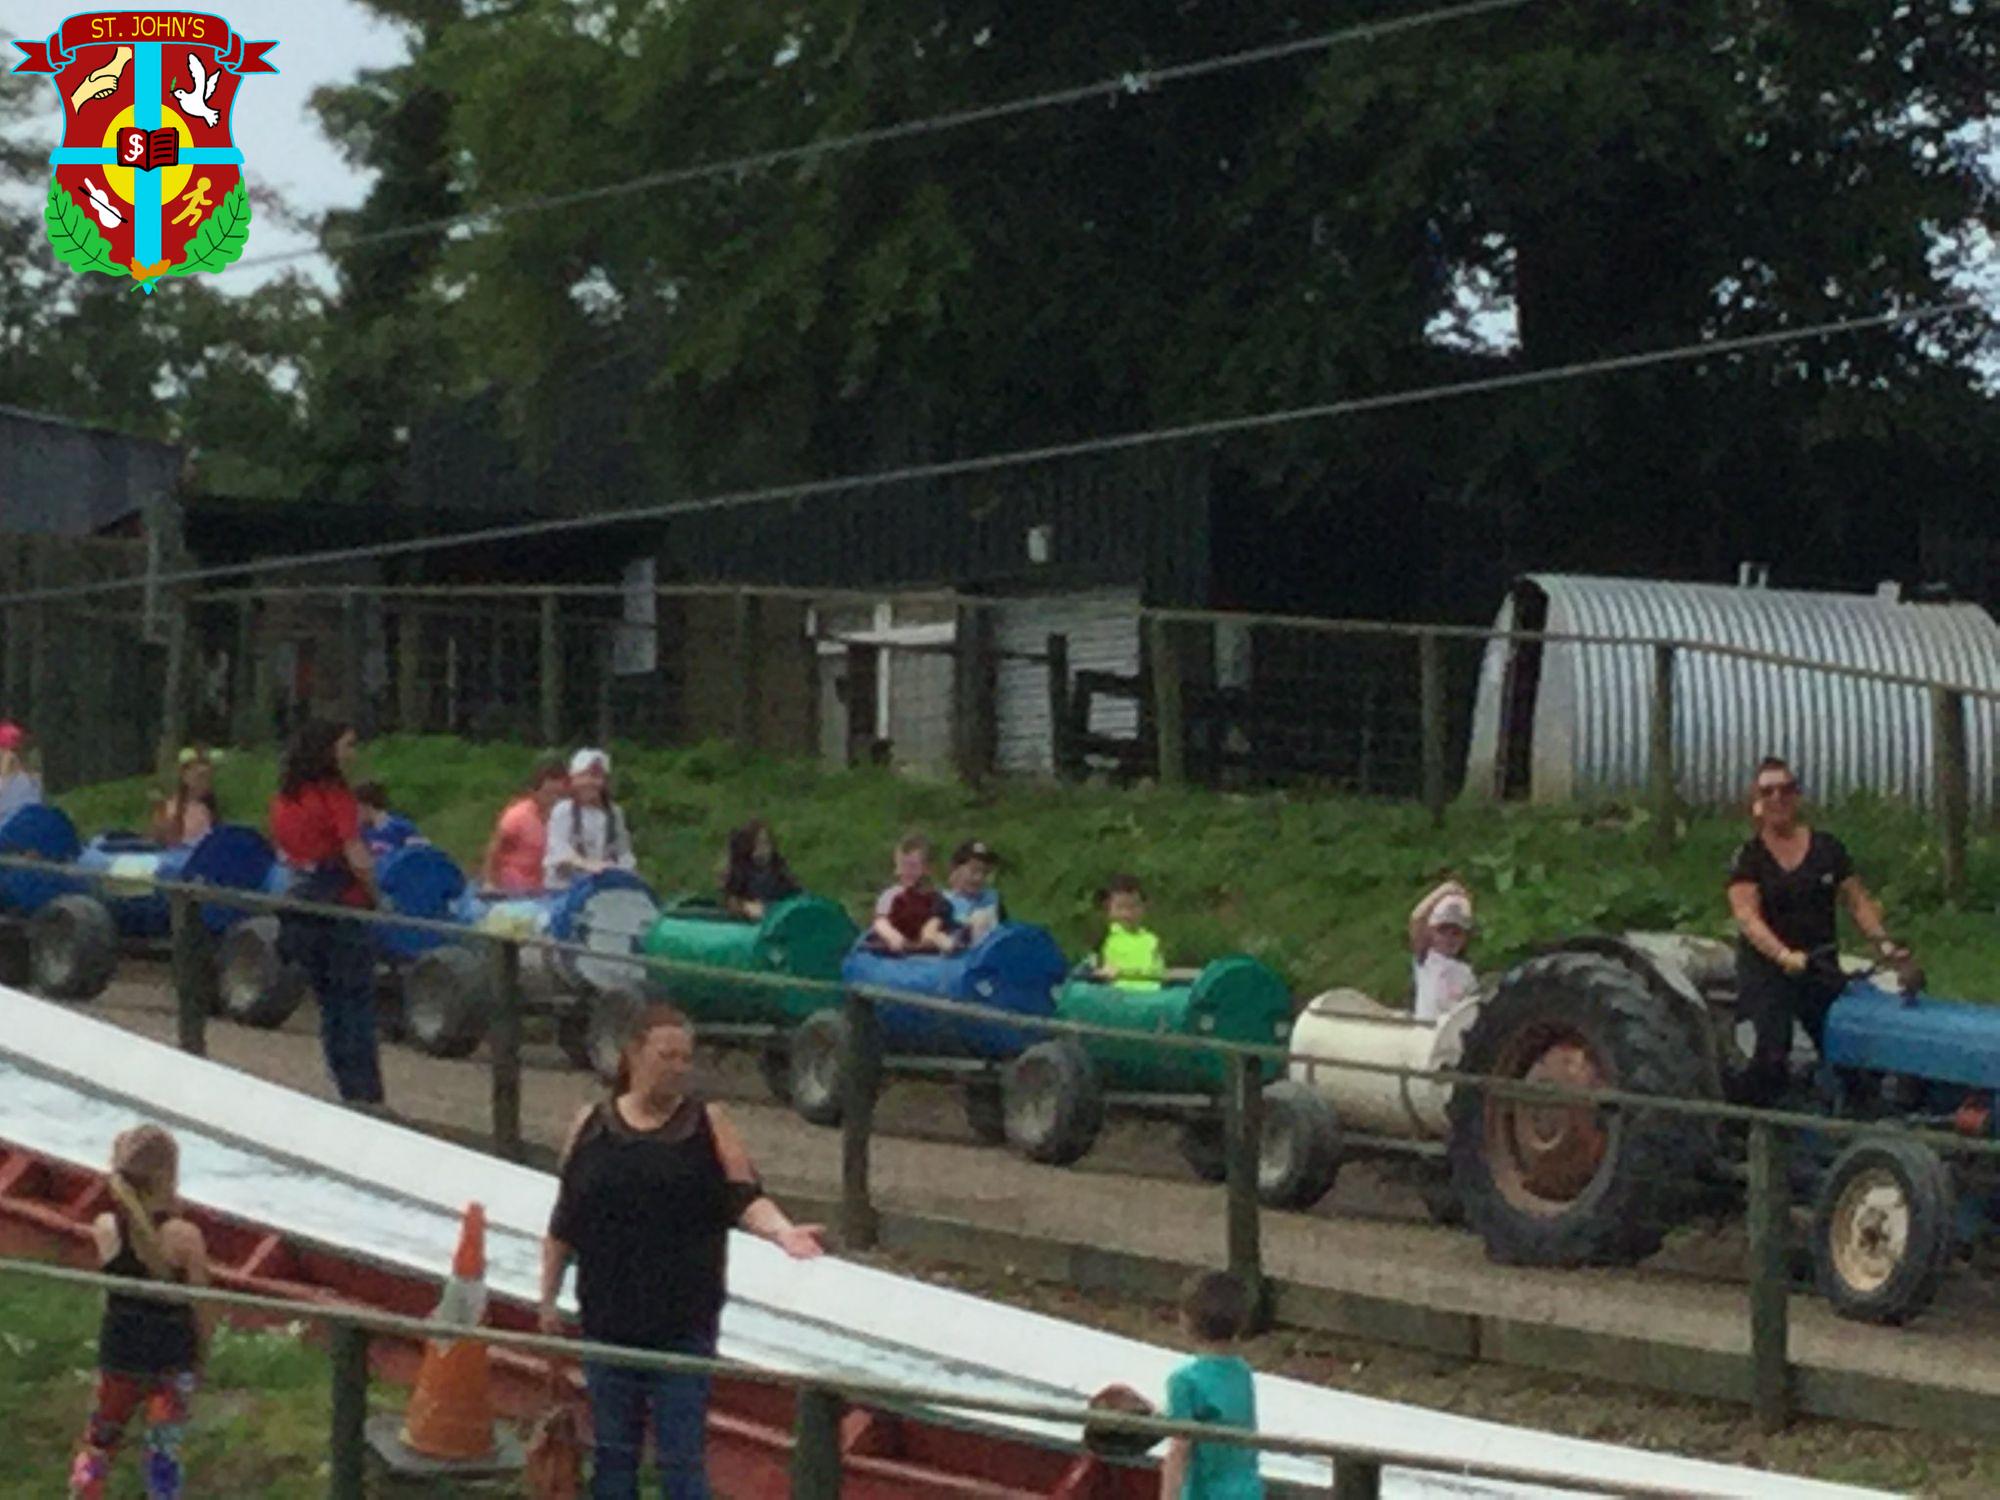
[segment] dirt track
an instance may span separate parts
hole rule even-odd
[[[1433,1308],[1734,1351],[1748,1348],[1741,1228],[1733,1225],[1685,1231],[1639,1270],[1541,1271],[1492,1265],[1473,1236],[1429,1224],[1416,1193],[1360,1163],[1344,1172],[1336,1192],[1311,1215],[1266,1212],[1262,1227],[1266,1269],[1283,1279],[1350,1292],[1412,1299]],[[1075,1170],[1046,1169],[972,1142],[955,1090],[941,1085],[899,1081],[887,1089],[871,1166],[879,1206],[1177,1261],[1220,1261],[1224,1243],[1222,1191],[1190,1177],[1165,1126],[1115,1121],[1098,1150]],[[1950,1277],[1936,1309],[1909,1330],[1876,1329],[1839,1321],[1816,1298],[1792,1298],[1792,1355],[1798,1362],[2000,1393],[2000,1296],[1987,1278],[1962,1267]],[[840,1138],[771,1103],[746,1055],[706,1053],[706,1087],[731,1106],[773,1188],[825,1199],[838,1191]],[[387,1047],[383,1058],[391,1105],[413,1121],[478,1133],[490,1120],[488,1073],[482,1059],[444,1064],[402,1047]],[[328,1093],[309,1007],[282,1032],[256,1032],[218,1021],[208,1031],[212,1057],[311,1094]],[[569,1068],[552,1044],[531,1043],[525,1056],[523,1121],[529,1140],[552,1147],[578,1108],[599,1095],[592,1079]],[[160,971],[132,966],[93,1011],[107,1020],[165,1040],[173,1035],[171,1003]]]

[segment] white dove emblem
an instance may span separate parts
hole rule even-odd
[[[123,224],[124,218],[105,193],[89,178],[84,178],[84,186],[98,220],[106,228],[116,228]]]
[[[213,97],[221,72],[209,75],[198,54],[191,53],[186,57],[193,87],[185,91],[174,89],[174,99],[185,112],[202,120],[211,127],[219,125],[219,114],[207,101]]]

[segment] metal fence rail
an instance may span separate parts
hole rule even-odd
[[[1316,1068],[1464,1088],[1511,1101],[1566,1108],[1662,1113],[1712,1126],[1728,1123],[1746,1128],[1748,1167],[1749,1386],[1757,1419],[1766,1431],[1781,1429],[1792,1417],[1785,1224],[1791,1202],[1785,1155],[1792,1135],[1917,1141],[1945,1155],[2000,1158],[2000,1142],[1883,1122],[1757,1108],[1709,1098],[1689,1098],[1498,1077],[1449,1069],[1432,1070],[1293,1051],[1288,1047],[1116,1028],[874,987],[716,967],[634,954],[633,971],[791,990],[819,989],[846,1009],[854,1049],[842,1071],[840,1231],[846,1243],[862,1249],[876,1245],[880,1228],[869,1167],[876,1109],[887,1062],[874,1016],[879,1004],[1001,1024],[1021,1031],[1099,1040],[1221,1059],[1228,1073],[1222,1096],[1226,1166],[1223,1235],[1227,1267],[1251,1289],[1260,1319],[1269,1313],[1260,1234],[1259,1150],[1262,1128],[1262,1068],[1307,1062]],[[197,884],[155,881],[172,902],[176,976],[197,963],[201,904],[331,917],[446,936],[465,944],[487,944],[493,963],[495,1011],[488,1039],[491,1086],[491,1137],[497,1154],[516,1161],[523,1157],[520,956],[530,950],[604,961],[604,951],[544,938],[478,932],[452,924]],[[181,978],[178,987],[178,1045],[194,1055],[205,1055],[208,1018],[201,987]],[[113,873],[1,855],[0,867],[38,870],[97,884],[120,883]]]
[[[333,1335],[328,1342],[333,1386],[329,1500],[362,1500],[365,1445],[360,1419],[367,1412],[368,1336],[475,1343],[544,1357],[553,1365],[585,1361],[648,1372],[732,1377],[791,1392],[797,1400],[793,1495],[801,1500],[839,1500],[841,1467],[839,1422],[822,1420],[826,1405],[929,1408],[1087,1429],[1160,1441],[1177,1438],[1328,1461],[1334,1468],[1334,1494],[1358,1500],[1379,1494],[1382,1471],[1392,1468],[1441,1477],[1555,1487],[1578,1493],[1668,1497],[1700,1494],[1685,1487],[1625,1480],[1613,1485],[1572,1477],[1559,1470],[1482,1462],[1448,1461],[1388,1444],[1332,1443],[1312,1438],[1169,1420],[1077,1405],[1017,1400],[828,1374],[807,1374],[732,1361],[647,1351],[484,1326],[472,1340],[460,1325],[373,1310],[167,1283],[148,1283],[146,1296],[154,1300],[324,1325]],[[131,1280],[29,1260],[0,1257],[0,1273],[113,1294],[131,1291]]]

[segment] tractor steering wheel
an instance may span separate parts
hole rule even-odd
[[[1925,988],[1926,979],[1922,968],[1907,950],[1900,950],[1896,956],[1877,956],[1863,969],[1849,970],[1841,966],[1839,946],[1828,944],[1808,951],[1806,973],[1816,978],[1836,983],[1843,989],[1854,984],[1874,979],[1884,974],[1894,974],[1899,982],[1900,997],[1906,1006],[1915,1005],[1918,994]]]

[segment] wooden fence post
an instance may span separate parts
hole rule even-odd
[[[366,1427],[368,1388],[368,1334],[363,1329],[337,1322],[328,1330],[331,1371],[331,1422],[328,1494],[331,1500],[366,1500]]]
[[[1965,695],[1937,685],[1931,689],[1934,743],[1934,797],[1939,828],[1945,898],[1955,903],[1963,899],[1967,878],[1967,841],[1970,812],[1970,790]]]
[[[1675,780],[1675,707],[1674,678],[1676,649],[1671,644],[1658,643],[1653,647],[1654,665],[1650,722],[1648,767],[1650,786],[1649,804],[1653,823],[1653,852],[1661,859],[1671,854],[1676,844],[1679,811]]]
[[[252,745],[266,744],[277,738],[277,686],[272,655],[277,643],[270,633],[271,611],[260,603],[256,608],[256,628],[254,632],[250,670],[252,731],[249,740]]]
[[[1422,779],[1423,798],[1435,827],[1443,827],[1447,795],[1445,761],[1445,710],[1440,641],[1435,632],[1426,630],[1419,637]]]
[[[361,594],[351,586],[342,595],[341,615],[342,687],[342,716],[366,738],[373,728],[367,721],[369,702],[365,682],[365,633]]]
[[[735,716],[734,740],[739,751],[754,751],[759,744],[762,701],[759,640],[762,610],[760,597],[746,590],[738,590],[733,597],[733,653],[738,685]]]
[[[1788,1355],[1788,1300],[1790,1288],[1788,1261],[1789,1190],[1782,1143],[1774,1126],[1760,1119],[1751,1124],[1749,1139],[1749,1223],[1752,1395],[1754,1412],[1761,1430],[1772,1434],[1787,1426],[1792,1415]]]
[[[1050,720],[1051,763],[1053,774],[1059,779],[1069,777],[1072,761],[1072,749],[1069,730],[1070,709],[1070,685],[1068,639],[1062,633],[1048,636],[1046,649]]]
[[[1229,1074],[1225,1108],[1225,1133],[1227,1201],[1227,1267],[1242,1283],[1250,1299],[1250,1332],[1260,1332],[1268,1323],[1268,1296],[1261,1265],[1261,1207],[1258,1194],[1262,1133],[1262,1074],[1259,1060],[1247,1053],[1228,1055]]]
[[[543,594],[540,603],[540,662],[541,738],[545,746],[553,747],[562,743],[564,692],[560,610],[560,599],[553,589]]]
[[[240,746],[258,743],[258,728],[255,716],[255,662],[257,649],[254,600],[243,594],[236,601],[235,659],[230,684],[229,739]]]
[[[954,638],[954,765],[960,779],[973,787],[982,784],[992,772],[995,750],[997,681],[993,647],[991,612],[986,608],[962,604],[956,608]]]
[[[1341,1456],[1335,1459],[1333,1493],[1335,1500],[1379,1500],[1381,1493],[1381,1465],[1374,1460],[1357,1456]]]
[[[177,1045],[184,1052],[197,1057],[206,1057],[206,1025],[214,980],[213,967],[206,952],[200,910],[192,896],[182,891],[169,895],[171,960],[177,1008]]]
[[[614,723],[614,711],[613,682],[616,666],[614,627],[603,629],[598,652],[598,679],[596,687],[595,741],[597,745],[608,749],[613,737]]]
[[[520,982],[520,949],[513,941],[496,941],[491,947],[490,971],[494,1009],[490,1032],[492,1133],[496,1152],[505,1159],[518,1162],[523,1157],[521,1044],[522,1040],[522,1012]]]
[[[426,730],[422,673],[423,661],[424,614],[422,605],[407,601],[402,608],[398,631],[397,695],[398,733],[419,734]]]
[[[842,1485],[842,1462],[840,1435],[843,1402],[837,1393],[814,1386],[804,1386],[797,1391],[790,1493],[792,1500],[840,1500]]]
[[[162,688],[161,736],[157,761],[162,775],[171,775],[176,767],[179,751],[186,742],[190,650],[188,608],[184,597],[176,594],[167,602],[167,659]]]
[[[1186,781],[1186,749],[1182,668],[1174,623],[1156,616],[1148,619],[1151,656],[1158,771],[1158,780],[1162,786],[1180,786]]]
[[[870,1147],[882,1065],[882,1038],[873,1000],[864,995],[850,992],[845,999],[845,1014],[848,1024],[848,1050],[840,1069],[842,1100],[842,1172],[841,1231],[844,1245],[852,1249],[872,1248],[879,1240],[879,1219],[873,1206],[870,1182]]]

